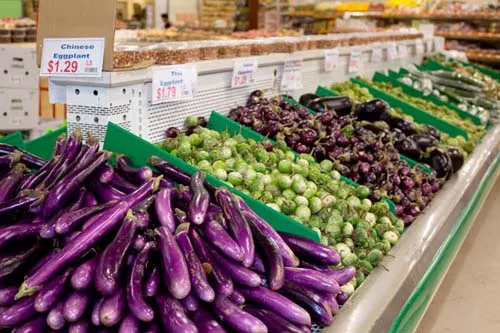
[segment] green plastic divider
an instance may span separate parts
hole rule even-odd
[[[34,154],[47,160],[51,158],[56,141],[56,140],[61,134],[65,134],[67,130],[67,127],[63,127],[48,134],[42,136],[26,143],[26,150]]]
[[[453,259],[458,252],[462,243],[465,239],[470,228],[474,222],[475,215],[480,206],[481,201],[484,200],[485,192],[500,164],[500,156],[497,156],[480,183],[478,189],[462,211],[458,219],[455,223],[451,231],[435,255],[426,271],[388,330],[389,333],[410,332],[415,331],[428,306],[432,299],[432,297],[439,286],[441,279],[452,263]]]
[[[500,82],[500,71],[499,71],[486,67],[477,64],[471,63],[467,63],[461,62],[466,66],[470,66],[476,69],[480,72],[491,77],[492,78]]]
[[[402,89],[404,93],[410,96],[424,99],[430,101],[435,105],[447,107],[449,109],[454,111],[463,119],[470,119],[473,123],[477,125],[482,126],[481,121],[477,116],[473,115],[462,110],[456,106],[450,103],[443,101],[434,95],[430,95],[426,96],[420,91],[396,79],[387,76],[377,71],[374,75],[372,80],[375,82],[386,82],[390,83],[394,86]]]
[[[136,165],[144,165],[149,157],[153,156],[157,156],[170,163],[185,172],[191,174],[195,173],[199,169],[172,155],[158,147],[131,133],[117,125],[110,122],[108,125],[104,145],[104,149],[117,153],[127,154]],[[229,186],[223,182],[212,176],[207,174],[206,179],[207,182],[217,187],[225,186],[234,193],[244,199],[247,204],[261,217],[273,226],[276,230],[290,233],[302,236],[316,241],[320,241],[318,233],[283,214],[273,209]]]
[[[25,149],[25,144],[21,131],[17,131],[0,138],[0,143],[6,143],[21,149]]]
[[[403,113],[411,115],[417,123],[429,124],[435,127],[439,130],[448,134],[453,137],[460,135],[467,139],[468,135],[466,131],[435,116],[423,110],[405,102],[366,83],[357,79],[351,79],[351,81],[359,85],[368,89],[373,96],[380,98],[389,103],[392,107],[401,109]]]

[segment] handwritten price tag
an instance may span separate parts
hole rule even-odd
[[[242,87],[247,86],[254,83],[257,70],[258,66],[256,59],[243,59],[241,60],[236,60],[234,64],[231,85],[232,88]]]
[[[160,67],[153,69],[152,89],[152,104],[156,104],[165,102],[191,99],[195,96],[197,85],[197,71],[195,65],[191,64],[185,65],[176,65]]]
[[[408,56],[408,49],[406,44],[404,43],[400,43],[398,47],[398,55],[400,59],[406,59]]]
[[[424,45],[422,40],[421,39],[417,39],[419,40],[416,40],[415,45],[416,55],[423,55],[424,53]]]
[[[286,60],[284,65],[284,69],[280,87],[282,91],[294,90],[303,89],[302,74],[303,62],[301,58],[297,60]]]
[[[348,73],[353,74],[359,73],[359,72],[361,68],[361,52],[359,51],[351,51],[349,58],[348,69]]]
[[[375,43],[373,47],[370,61],[373,63],[378,63],[383,61],[383,54],[381,45],[379,43]]]
[[[68,76],[91,77],[101,77],[102,73],[102,69],[104,48],[104,38],[46,38],[44,42],[41,65],[40,76]]]
[[[394,60],[398,58],[398,51],[394,42],[392,42],[388,44],[387,49],[387,59],[390,60]]]
[[[338,68],[339,58],[339,51],[338,49],[334,49],[332,50],[326,50],[324,51],[325,61],[325,71],[327,72],[335,70]]]
[[[434,43],[432,39],[430,39],[426,41],[426,52],[428,53],[432,53],[434,50],[433,51]]]

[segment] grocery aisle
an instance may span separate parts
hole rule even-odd
[[[500,180],[498,180],[490,193],[479,214],[476,221],[449,271],[421,323],[417,331],[419,333],[465,333],[472,332],[491,333],[500,332],[500,301],[497,296],[500,289],[500,242]]]

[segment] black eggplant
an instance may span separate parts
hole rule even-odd
[[[420,160],[422,155],[422,151],[421,150],[415,141],[408,137],[394,145],[402,155],[404,155],[415,160]]]
[[[308,107],[312,101],[320,97],[314,94],[306,93],[308,94],[301,95],[299,99],[299,103],[304,106]]]
[[[464,157],[461,151],[458,149],[454,147],[447,147],[447,152],[449,156],[451,159],[453,167],[453,172],[457,172],[462,166],[464,162]]]
[[[415,124],[407,120],[402,118],[398,118],[394,117],[389,125],[393,128],[397,128],[401,130],[405,135],[409,136],[417,133],[417,130]]]
[[[358,120],[377,121],[385,118],[389,111],[390,107],[386,102],[379,99],[373,99],[357,104],[356,108],[357,116]]]
[[[406,137],[406,136],[401,130],[397,128],[393,128],[391,131],[392,133],[393,141],[395,144],[400,142],[407,138]]]
[[[440,133],[434,126],[430,125],[425,125],[426,132],[427,134],[432,136],[439,140],[440,140]]]
[[[410,139],[414,141],[420,149],[424,151],[428,148],[437,146],[439,142],[435,137],[430,135],[424,134],[415,134],[410,137]]]
[[[449,178],[453,172],[453,164],[451,159],[447,152],[440,148],[435,148],[430,151],[428,163],[436,172],[436,176],[440,178]]]

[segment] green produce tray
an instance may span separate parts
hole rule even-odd
[[[492,78],[500,82],[500,71],[492,69],[487,67],[472,63],[468,63],[462,62],[465,66],[469,66],[473,67],[479,71],[480,72],[491,77]]]
[[[67,127],[63,127],[26,143],[26,150],[43,158],[47,160],[51,158],[56,141],[56,140],[61,134],[65,134],[67,131]]]
[[[192,174],[199,170],[194,166],[189,164],[154,145],[120,127],[110,122],[108,125],[103,149],[117,153],[127,154],[136,165],[144,165],[148,158],[155,155],[174,165],[183,171]],[[316,241],[320,240],[318,233],[283,214],[271,208],[233,188],[227,185],[223,182],[212,176],[207,174],[206,179],[207,182],[217,187],[226,187],[234,193],[244,199],[247,204],[260,216],[273,226],[276,230],[290,233],[302,236]]]
[[[9,144],[18,148],[25,149],[25,145],[23,137],[21,132],[17,131],[0,138],[0,143],[4,143]]]
[[[379,72],[376,72],[372,80],[375,82],[386,82],[390,83],[394,86],[402,89],[404,93],[410,96],[424,99],[430,101],[434,104],[440,106],[444,106],[451,110],[455,111],[462,119],[470,119],[473,123],[482,127],[481,120],[476,116],[468,113],[462,110],[456,106],[450,103],[443,101],[436,96],[432,95],[426,96],[420,91],[406,84],[395,79],[385,75]]]
[[[417,123],[429,124],[435,127],[439,130],[448,134],[453,137],[460,135],[467,139],[468,139],[468,135],[466,131],[427,112],[403,101],[372,86],[364,82],[357,79],[351,79],[351,81],[359,85],[368,89],[373,96],[380,98],[388,102],[392,107],[401,109],[405,113],[412,116]]]

